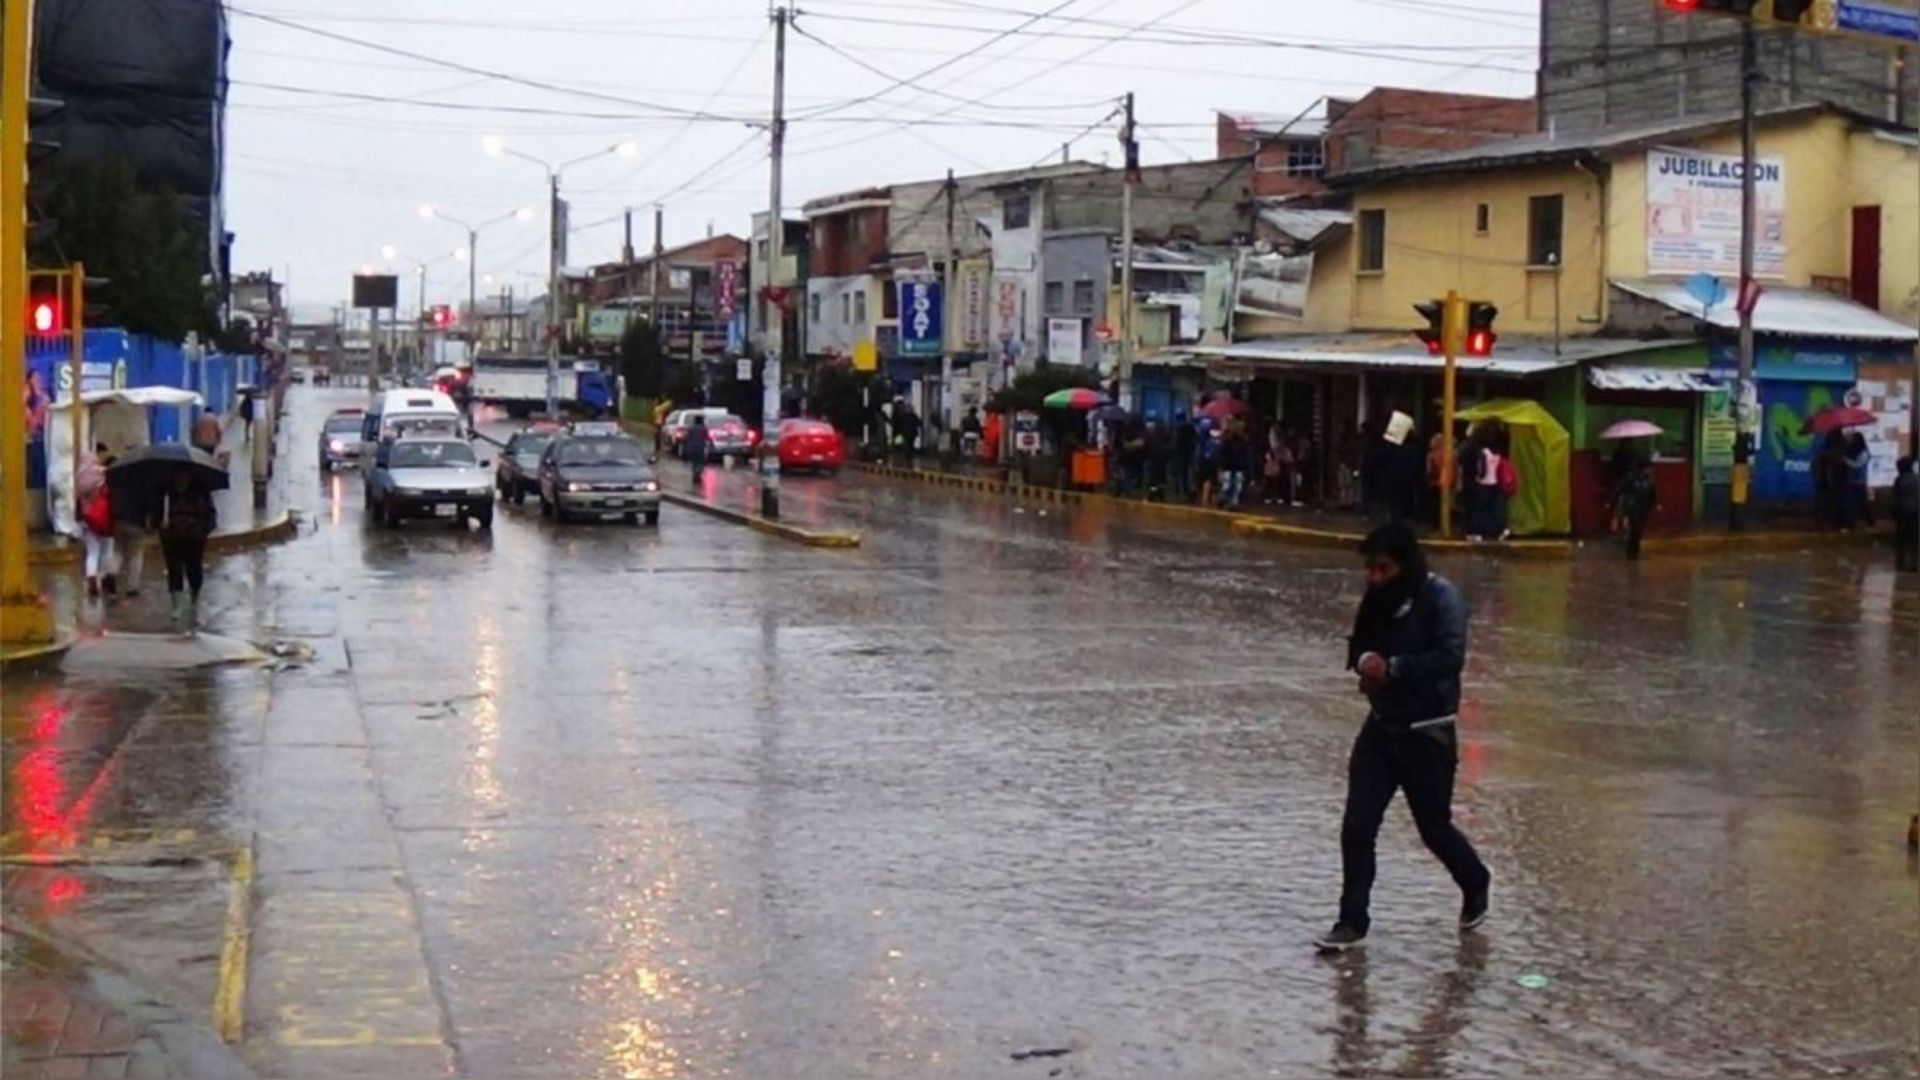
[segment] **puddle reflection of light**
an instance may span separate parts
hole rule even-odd
[[[500,727],[498,693],[500,682],[500,646],[497,626],[491,616],[483,615],[476,621],[476,652],[473,670],[474,690],[479,699],[472,720],[476,737],[469,777],[471,788],[478,800],[490,808],[497,807],[503,799],[503,793],[498,774]]]
[[[338,526],[343,520],[344,479],[337,471],[330,475],[329,481],[330,523]]]
[[[609,1061],[623,1080],[653,1080],[679,1075],[679,1055],[662,1037],[656,1024],[649,1020],[639,1019],[615,1024],[613,1041],[608,1050]]]
[[[59,914],[85,896],[87,889],[84,883],[70,874],[61,873],[50,879],[45,887],[43,908],[46,914]]]

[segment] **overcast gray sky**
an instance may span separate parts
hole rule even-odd
[[[768,198],[764,120],[770,108],[773,48],[766,0],[234,0],[227,171],[229,227],[237,233],[235,269],[287,273],[302,311],[344,298],[349,276],[365,263],[383,267],[382,245],[429,260],[428,303],[465,298],[465,265],[445,255],[465,242],[463,230],[419,216],[423,202],[473,222],[532,206],[532,221],[497,224],[482,234],[478,267],[494,279],[482,292],[541,290],[545,265],[544,173],[534,164],[484,153],[485,135],[553,163],[633,140],[637,157],[603,157],[566,170],[562,190],[573,202],[572,264],[617,259],[623,207],[636,206],[636,247],[651,245],[651,204],[664,203],[668,244],[725,231],[743,235]],[[1375,84],[1524,96],[1533,90],[1538,3],[1527,0],[809,0],[789,41],[787,207],[842,189],[1037,163],[1074,137],[1075,157],[1110,160],[1118,147],[1108,115],[1123,92],[1135,91],[1148,163],[1212,157],[1214,110],[1296,113],[1324,95],[1357,95]]]

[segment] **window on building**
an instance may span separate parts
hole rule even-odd
[[[886,320],[895,320],[899,318],[898,304],[899,296],[899,288],[896,282],[886,282],[881,289],[882,306],[881,319]]]
[[[1286,171],[1288,176],[1319,177],[1325,173],[1325,153],[1323,141],[1317,139],[1303,140],[1289,140],[1286,145],[1287,156]]]
[[[1490,204],[1481,203],[1476,205],[1474,221],[1474,228],[1476,235],[1484,236],[1490,234],[1491,214]]]
[[[1044,310],[1047,315],[1057,315],[1064,314],[1065,292],[1064,283],[1056,281],[1046,282],[1045,289]]]
[[[1030,194],[1008,195],[1003,204],[1003,226],[1008,229],[1023,229],[1031,226],[1032,202]]]
[[[1529,201],[1529,223],[1528,264],[1534,266],[1559,266],[1562,256],[1563,211],[1563,197],[1558,195],[1532,197]]]
[[[849,325],[853,322],[852,313],[852,293],[842,293],[841,298],[841,321],[843,325]]]
[[[856,213],[849,216],[847,231],[849,246],[859,246],[865,242],[866,226],[866,220],[864,214]]]
[[[1092,279],[1079,279],[1074,282],[1073,289],[1073,309],[1075,314],[1082,315],[1093,315],[1095,311],[1095,287]]]
[[[865,325],[867,321],[867,298],[864,291],[856,291],[853,295],[853,321],[855,325]]]
[[[822,320],[822,299],[820,294],[816,293],[809,296],[809,310],[810,322],[818,325]]]
[[[1386,248],[1386,211],[1382,209],[1370,209],[1359,212],[1359,269],[1363,272],[1380,272],[1385,270]]]

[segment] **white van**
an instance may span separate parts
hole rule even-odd
[[[402,389],[387,391],[377,396],[364,415],[362,426],[362,440],[368,446],[368,455],[379,442],[392,439],[403,433],[427,433],[463,437],[468,434],[461,412],[448,395],[431,389]]]

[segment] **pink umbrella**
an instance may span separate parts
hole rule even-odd
[[[1658,436],[1664,433],[1662,428],[1648,421],[1637,419],[1630,419],[1613,423],[1598,436],[1602,440],[1619,440]]]
[[[1219,421],[1246,414],[1249,410],[1248,404],[1227,394],[1220,394],[1207,403],[1201,410],[1203,416]]]

